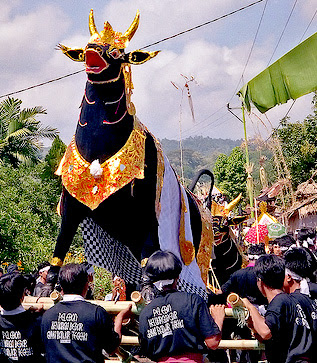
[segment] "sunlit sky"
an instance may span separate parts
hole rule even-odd
[[[258,4],[197,29],[150,47],[146,50],[161,50],[158,56],[142,65],[133,66],[134,93],[133,98],[139,119],[159,138],[179,139],[181,124],[183,138],[198,135],[220,138],[239,139],[243,137],[242,124],[227,109],[227,103],[240,118],[240,103],[236,93],[241,87],[265,68],[308,37],[317,31],[317,15],[313,17],[317,8],[317,0],[264,0]],[[126,52],[138,49],[229,13],[253,2],[242,0],[148,0],[86,1],[78,0],[43,1],[37,0],[0,0],[0,51],[1,55],[0,96],[69,74],[83,68],[83,64],[74,62],[55,49],[57,44],[84,47],[89,39],[88,20],[89,11],[93,7],[97,28],[101,31],[104,21],[108,20],[115,30],[123,32],[129,27],[138,8],[141,14],[139,27]],[[63,141],[68,144],[75,130],[86,80],[85,71],[76,75],[26,91],[11,96],[23,100],[22,107],[44,106],[48,113],[39,117],[43,124],[57,128]],[[291,106],[292,100],[285,105],[278,106],[258,118],[253,116],[247,118],[247,129],[249,137],[259,134],[265,139]],[[289,113],[292,121],[301,120],[311,112],[312,93],[297,100]],[[191,115],[183,76],[194,79],[189,84],[195,115],[195,123]]]

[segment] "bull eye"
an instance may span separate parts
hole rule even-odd
[[[117,49],[114,49],[110,51],[109,54],[110,54],[112,58],[117,59],[121,56],[121,52]]]
[[[102,54],[103,50],[100,46],[98,46],[94,49],[100,54]]]

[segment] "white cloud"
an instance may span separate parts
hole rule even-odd
[[[196,125],[192,121],[185,92],[182,103],[182,125],[184,137],[199,134],[226,138],[239,138],[243,136],[242,128],[238,120],[226,110],[226,103],[230,101],[230,105],[238,107],[239,101],[235,94],[254,36],[247,21],[249,12],[246,12],[240,25],[238,14],[155,46],[150,49],[162,49],[161,53],[155,58],[140,66],[133,66],[133,79],[135,87],[133,98],[139,117],[157,137],[178,137],[181,96],[181,92],[172,85],[171,80],[183,88],[185,79],[180,74],[194,77],[197,83],[189,82],[196,118]],[[89,38],[88,22],[77,27],[79,19],[72,14],[70,5],[63,7],[50,2],[27,7],[27,11],[16,10],[23,3],[17,0],[9,1],[0,0],[2,7],[0,29],[2,36],[0,40],[0,51],[2,70],[0,76],[1,94],[26,87],[58,77],[81,69],[81,64],[70,60],[53,48],[60,42],[68,46],[84,47]],[[165,0],[121,0],[123,1],[97,2],[94,9],[97,28],[101,30],[105,20],[109,21],[115,30],[124,32],[130,26],[137,8],[141,13],[140,25],[127,51],[141,47],[214,18],[250,2],[245,0],[238,3],[233,0],[222,1],[190,0],[179,1]],[[68,143],[75,130],[79,112],[78,108],[84,91],[86,76],[82,73],[14,96],[22,99],[24,107],[41,105],[47,109],[48,114],[40,119],[45,123],[58,128],[64,141]],[[265,67],[270,53],[274,48],[276,36],[274,30],[267,26],[265,36],[260,37],[261,42],[257,42],[244,75],[243,83],[247,82]],[[312,9],[317,0],[307,0],[300,10]],[[259,18],[262,8],[257,6],[256,13]],[[80,18],[88,19],[88,12]],[[275,1],[272,6],[279,4]]]

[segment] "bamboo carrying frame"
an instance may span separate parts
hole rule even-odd
[[[132,292],[131,297],[132,301],[115,301],[89,300],[90,303],[96,304],[104,308],[109,313],[115,315],[132,304],[132,314],[139,315],[144,305],[143,300],[139,292]],[[42,308],[46,310],[50,308],[61,299],[60,295],[54,291],[51,295],[51,297],[36,297],[26,296],[22,304],[26,309],[31,308]],[[264,345],[257,340],[254,339],[250,340],[221,340],[218,349],[229,349],[252,350],[264,350]],[[232,307],[239,306],[243,306],[243,302],[237,294],[229,294],[227,301]],[[122,338],[121,345],[139,345],[138,336],[128,336],[123,335]],[[233,318],[233,308],[225,308],[225,314],[227,318]],[[111,360],[107,360],[106,362],[111,362]]]

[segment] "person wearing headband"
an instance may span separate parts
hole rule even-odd
[[[296,291],[306,295],[313,299],[317,299],[317,284],[310,281],[314,278],[314,274],[316,267],[316,262],[311,254],[305,248],[300,247],[298,248],[293,248],[286,252],[284,256],[285,261],[286,269],[284,284],[284,290],[288,293],[292,293]]]
[[[141,348],[141,352],[149,358],[157,362],[203,362],[203,353],[207,352],[206,348],[215,349],[218,347],[221,337],[221,333],[224,317],[224,305],[219,305],[211,306],[210,313],[204,300],[198,294],[192,294],[182,291],[177,291],[177,282],[182,269],[182,263],[172,252],[166,251],[157,251],[150,256],[144,270],[144,274],[154,287],[155,295],[154,299],[141,311],[139,322],[139,337]]]
[[[317,317],[317,311],[308,309],[303,296],[298,297],[293,294],[288,294],[283,292],[283,285],[285,278],[285,262],[282,258],[272,254],[267,254],[259,258],[255,264],[255,272],[257,277],[259,290],[268,299],[268,305],[265,315],[261,316],[256,308],[251,304],[247,298],[242,299],[250,314],[249,322],[249,327],[253,329],[256,338],[265,343],[265,349],[266,357],[269,363],[284,363],[288,362],[301,363],[311,363],[316,361],[312,358],[316,356],[314,324],[312,317],[312,313]]]
[[[36,284],[34,289],[33,296],[40,296],[42,289],[44,286],[46,282],[48,272],[50,268],[50,263],[47,261],[43,261],[45,262],[40,263],[38,267],[38,277],[36,281]]]

